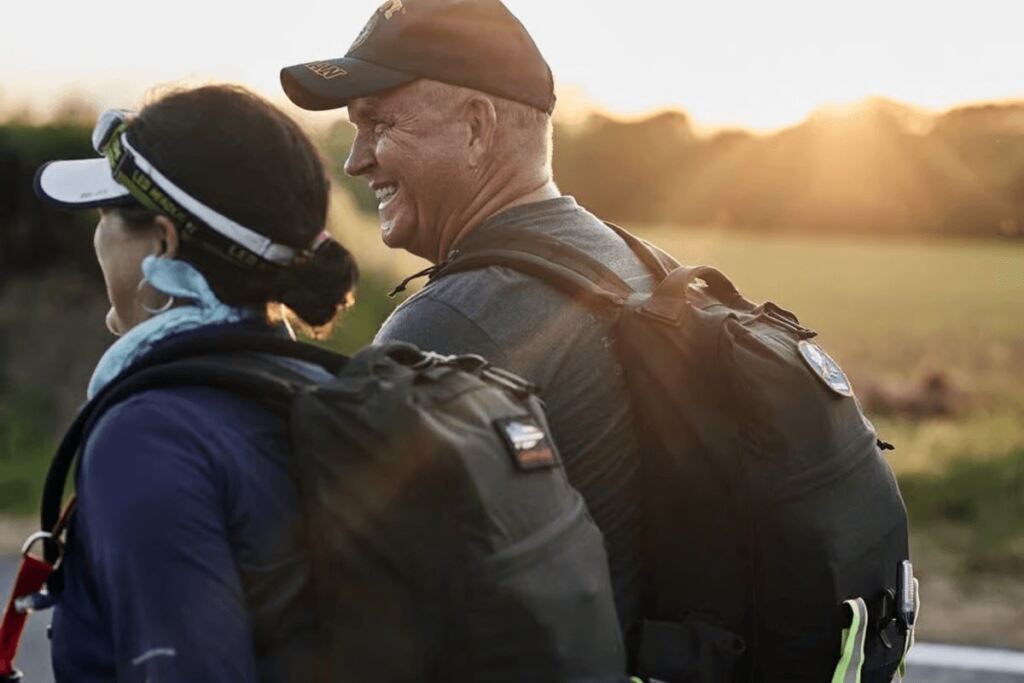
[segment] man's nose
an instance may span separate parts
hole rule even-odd
[[[374,159],[373,148],[363,136],[357,134],[350,149],[350,152],[344,164],[344,170],[347,175],[355,177],[367,173],[374,163]]]

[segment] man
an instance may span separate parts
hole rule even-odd
[[[282,71],[282,85],[293,102],[310,110],[346,107],[357,132],[345,169],[348,174],[365,178],[377,193],[383,241],[439,264],[450,258],[469,235],[511,238],[541,234],[565,242],[596,257],[640,292],[650,291],[654,282],[626,244],[603,223],[558,190],[551,171],[552,113],[555,101],[551,71],[523,26],[498,0],[391,0],[376,12],[344,58],[289,67]],[[538,280],[499,266],[440,277],[399,307],[381,329],[375,341],[403,340],[444,353],[477,353],[541,385],[552,429],[571,480],[582,494],[605,537],[621,626],[628,635],[640,614],[642,571],[637,485],[638,451],[626,389],[612,346],[609,320]]]

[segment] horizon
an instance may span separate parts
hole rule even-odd
[[[569,121],[594,111],[621,119],[641,119],[663,111],[683,111],[698,130],[740,129],[762,134],[797,125],[822,108],[847,106],[872,98],[888,99],[934,114],[963,105],[1024,100],[1024,80],[1019,76],[1024,50],[1015,28],[1024,18],[1024,6],[1007,7],[998,0],[979,0],[968,14],[954,4],[907,0],[894,8],[882,0],[866,0],[855,9],[822,6],[810,0],[788,0],[769,6],[726,0],[688,9],[666,0],[655,0],[634,8],[585,0],[561,0],[555,7],[542,0],[505,0],[530,32],[553,68],[560,98],[558,118]],[[138,27],[161,26],[161,33],[122,30],[110,34],[109,17],[71,0],[18,7],[0,31],[0,117],[28,109],[42,117],[68,100],[87,103],[95,109],[137,106],[154,87],[220,82],[239,83],[282,105],[286,102],[276,78],[281,66],[341,55],[378,4],[377,0],[347,4],[307,3],[290,16],[285,6],[247,8],[244,13],[198,0],[181,0],[174,13],[149,16],[145,7],[132,15]],[[303,113],[306,121],[336,121],[341,112]],[[46,38],[23,26],[46,26]]]

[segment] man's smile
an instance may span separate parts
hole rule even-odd
[[[391,202],[398,192],[398,185],[389,183],[374,187],[375,195],[379,202],[378,210],[383,211],[386,206],[391,203]]]

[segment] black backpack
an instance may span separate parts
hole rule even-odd
[[[304,506],[303,536],[309,556],[310,582],[318,634],[313,657],[297,657],[309,670],[288,672],[287,680],[418,682],[624,681],[626,668],[601,535],[565,475],[533,386],[475,356],[443,357],[400,344],[371,347],[350,360],[315,347],[268,335],[224,332],[184,336],[158,346],[86,406],[66,436],[48,473],[42,508],[42,529],[55,528],[67,475],[88,431],[108,406],[146,388],[180,385],[212,386],[258,401],[289,419],[293,445],[292,469]],[[335,375],[333,380],[317,384],[281,357],[315,363]],[[267,605],[251,605],[256,631],[289,601],[269,595]],[[51,590],[60,591],[59,571],[50,582]]]
[[[724,275],[711,267],[682,267],[621,228],[612,225],[657,279],[653,295],[636,294],[608,267],[567,244],[542,235],[467,237],[454,258],[440,266],[431,279],[488,266],[503,266],[534,276],[612,319],[615,347],[629,386],[640,441],[649,589],[640,643],[630,655],[637,674],[663,681],[829,681],[839,669],[838,681],[889,681],[909,649],[916,610],[916,585],[910,567],[906,511],[894,477],[880,450],[886,448],[861,410],[842,371],[811,339],[816,336],[791,313],[769,302],[756,306],[742,297]]]

